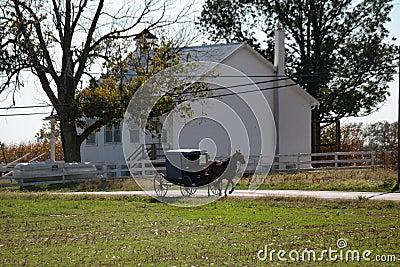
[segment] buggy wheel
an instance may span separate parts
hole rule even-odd
[[[192,184],[191,180],[189,176],[184,176],[183,178],[185,186],[181,186],[180,189],[182,196],[187,197],[189,197],[193,195],[197,190],[197,188],[192,186]]]
[[[195,187],[189,187],[181,186],[180,190],[182,195],[182,196],[187,197],[189,197],[195,194],[197,190]]]
[[[164,197],[166,194],[168,190],[168,186],[163,174],[157,172],[154,178],[154,188],[156,195],[160,197]]]
[[[221,195],[222,185],[221,181],[218,179],[209,184],[209,188],[214,195]]]

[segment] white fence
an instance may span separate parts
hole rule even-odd
[[[382,167],[383,163],[376,160],[377,153],[374,151],[364,152],[366,151],[361,151],[357,152],[338,152],[316,153],[303,153],[284,155],[276,155],[271,170],[274,171],[299,171],[322,170],[353,169]]]
[[[155,174],[155,171],[161,171],[165,170],[165,160],[156,160],[152,161],[148,160],[141,160],[137,161],[125,162],[111,162],[89,163],[80,163],[80,165],[86,165],[86,169],[72,169],[62,162],[51,162],[47,164],[40,164],[39,168],[32,168],[22,171],[18,168],[13,168],[4,166],[0,166],[0,187],[11,186],[26,186],[42,184],[48,184],[72,182],[89,181],[107,179],[131,177],[131,173],[138,176],[150,176]]]
[[[91,163],[92,168],[83,172],[75,172],[62,167],[55,172],[51,171],[57,168],[50,166],[50,171],[40,173],[28,172],[21,174],[16,172],[16,169],[6,166],[0,167],[0,186],[21,186],[41,184],[62,183],[74,181],[82,181],[128,177],[135,176],[149,176],[154,175],[155,170],[160,171],[165,171],[165,160],[159,159],[157,160],[140,160],[125,162],[113,162]],[[246,172],[251,173],[284,172],[296,172],[305,171],[328,170],[371,168],[376,168],[383,167],[385,163],[377,159],[377,152],[372,151],[370,152],[343,152],[321,153],[314,153],[308,154],[304,153],[283,155],[272,155],[269,157],[261,157],[253,156],[249,158],[247,165]],[[272,164],[267,162],[273,162]]]

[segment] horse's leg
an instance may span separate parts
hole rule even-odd
[[[207,182],[208,186],[208,197],[210,197],[210,186],[212,182],[211,181],[210,183],[211,179],[210,177]]]
[[[221,196],[222,194],[222,182],[223,178],[221,177],[219,177],[215,179],[216,187],[217,185],[218,195]]]
[[[211,196],[210,191],[211,189],[210,188],[213,182],[214,184],[215,180],[215,179],[210,176],[208,183],[208,197],[210,197]]]
[[[225,198],[227,195],[227,191],[230,183],[230,179],[227,178],[226,181],[227,179],[227,184],[225,190]]]
[[[232,194],[234,190],[234,186],[233,179],[229,179],[229,182],[227,183],[231,183],[232,188],[231,189],[229,192],[229,194]]]

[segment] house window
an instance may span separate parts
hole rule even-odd
[[[118,126],[114,126],[113,137],[113,141],[116,143],[120,143],[122,138],[121,137],[121,130],[119,124]]]
[[[112,125],[107,125],[105,128],[105,142],[107,143],[111,143],[113,140],[113,129]]]
[[[162,132],[161,139],[163,143],[167,143],[168,139],[167,138],[167,130],[166,129],[162,129]]]
[[[94,133],[90,133],[92,134],[89,134],[86,140],[86,144],[96,144],[96,134]]]
[[[89,134],[87,138],[86,139],[86,144],[91,145],[97,144],[96,143],[96,133],[94,132],[90,134]],[[87,126],[91,126],[94,122],[93,120],[89,119],[86,122]]]
[[[105,128],[105,143],[120,143],[121,141],[121,133],[120,126],[107,125]]]

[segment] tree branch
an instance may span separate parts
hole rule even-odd
[[[80,1],[79,5],[78,12],[72,23],[71,31],[74,32],[75,32],[76,27],[78,23],[84,9],[87,5],[88,0],[84,0],[82,4],[82,1]]]
[[[62,29],[62,24],[61,15],[59,11],[60,11],[58,6],[57,5],[56,0],[52,0],[53,2],[53,10],[55,14],[56,21],[55,25],[59,35],[60,41],[64,39],[64,37]]]
[[[79,133],[78,139],[77,137],[79,143],[82,143],[90,134],[104,126],[105,124],[102,120],[98,120],[96,121],[85,129],[84,130],[80,135]]]
[[[84,71],[85,67],[90,51],[92,50],[91,43],[93,39],[93,35],[94,33],[104,4],[104,0],[100,0],[98,6],[87,35],[85,43],[84,48],[79,58],[78,63],[78,68],[75,75],[75,80],[80,80]]]
[[[14,0],[16,11],[19,15],[19,20],[22,21],[24,20],[21,12],[18,5],[19,4],[31,15],[34,21],[33,23],[38,39],[40,46],[43,52],[44,57],[48,66],[46,67],[43,66],[43,69],[47,69],[49,73],[56,82],[58,77],[53,65],[51,57],[47,48],[47,45],[43,35],[42,30],[40,25],[40,21],[35,12],[28,6],[24,3]],[[42,67],[42,65],[37,57],[37,53],[33,50],[34,44],[30,41],[29,34],[26,27],[23,28],[25,41],[30,43],[28,48],[31,56],[35,63],[33,65]]]

